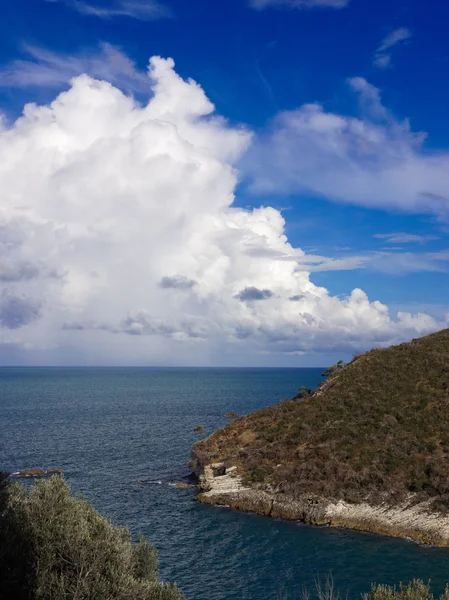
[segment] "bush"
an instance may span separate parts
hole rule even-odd
[[[142,537],[137,544],[131,544],[128,529],[114,526],[83,499],[73,496],[67,483],[58,476],[36,484],[29,490],[17,484],[9,488],[5,517],[9,525],[10,540],[6,539],[7,551],[3,558],[3,563],[13,562],[16,568],[13,584],[22,592],[21,596],[12,595],[7,596],[2,589],[4,582],[0,582],[0,598],[27,598],[41,600],[177,600],[183,598],[175,586],[167,585],[159,581],[156,552]],[[21,561],[17,560],[17,548],[22,548]],[[3,580],[4,565],[0,564],[1,579]],[[5,583],[11,587],[11,578]]]
[[[0,600],[8,600],[13,598],[17,600],[26,600],[31,597],[29,590],[32,585],[32,577],[29,569],[30,561],[29,545],[20,523],[16,520],[10,507],[10,486],[7,473],[0,472]]]
[[[346,365],[345,361],[341,360],[336,363],[336,364],[329,367],[322,373],[322,377],[328,378],[332,376],[342,370]]]
[[[413,580],[407,584],[400,583],[399,587],[393,586],[373,584],[371,589],[368,593],[362,594],[362,600],[435,600],[429,585],[420,580]],[[335,588],[332,576],[328,575],[324,580],[317,579],[314,590],[311,592],[306,588],[301,595],[301,600],[338,600],[342,600],[340,592]],[[444,593],[436,600],[449,600],[449,587],[447,587]]]
[[[313,390],[310,389],[303,385],[298,388],[298,392],[293,399],[293,401],[298,401],[303,400],[310,397],[313,393]]]
[[[435,600],[428,584],[424,584],[421,580],[412,580],[409,584],[405,585],[401,583],[398,588],[392,586],[382,585],[373,585],[370,592],[362,595],[363,600]],[[440,596],[439,600],[448,600],[449,596],[449,588],[446,588],[444,594]]]

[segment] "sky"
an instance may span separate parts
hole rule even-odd
[[[449,4],[440,0],[131,0],[16,0],[3,4],[0,26],[0,365],[209,366],[325,366],[368,349],[408,340],[449,326],[449,42],[447,35]]]

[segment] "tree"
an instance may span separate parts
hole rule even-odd
[[[313,391],[305,386],[301,386],[298,388],[298,392],[293,399],[293,401],[297,401],[306,399],[312,395]]]
[[[345,361],[341,360],[334,365],[326,369],[322,374],[322,376],[327,378],[337,373],[343,369],[346,365]]]
[[[32,577],[29,571],[30,557],[30,547],[19,522],[14,518],[14,511],[10,503],[10,495],[12,487],[9,480],[9,474],[5,472],[0,472],[0,600],[16,599],[23,600],[30,598],[30,584]]]
[[[7,542],[3,560],[5,565],[17,560],[17,547],[24,550],[22,560],[15,572],[14,583],[22,591],[22,595],[3,595],[2,599],[13,598],[40,600],[139,600],[180,600],[182,596],[175,586],[162,583],[158,578],[158,566],[156,552],[142,536],[137,544],[131,544],[129,531],[122,527],[115,527],[82,498],[75,497],[62,477],[56,476],[48,480],[39,482],[29,489],[17,484],[9,487],[6,513],[11,537]],[[2,567],[0,577],[3,581],[4,572]]]

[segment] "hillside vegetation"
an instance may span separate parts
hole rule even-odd
[[[114,526],[83,499],[73,496],[68,485],[61,477],[55,476],[28,489],[21,485],[10,485],[5,474],[0,473],[0,600],[182,600],[182,596],[175,586],[162,583],[158,577],[158,565],[156,552],[142,537],[138,544],[132,544],[127,529]]]
[[[288,400],[238,419],[194,446],[194,457],[203,465],[218,461],[237,466],[247,482],[269,487],[292,497],[307,493],[354,502],[399,502],[412,493],[416,501],[432,499],[434,509],[443,510],[449,508],[449,329],[406,343],[384,349],[376,349],[361,355],[333,374],[311,396],[303,392],[293,401]]]

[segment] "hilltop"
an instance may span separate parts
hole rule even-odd
[[[303,392],[293,400],[288,400],[235,420],[194,446],[193,453],[195,468],[202,476],[203,493],[199,497],[200,501],[224,504],[273,516],[302,520],[313,523],[338,525],[409,537],[429,543],[449,546],[449,329],[389,348],[372,350],[355,358],[350,364],[338,369],[310,396]]]

